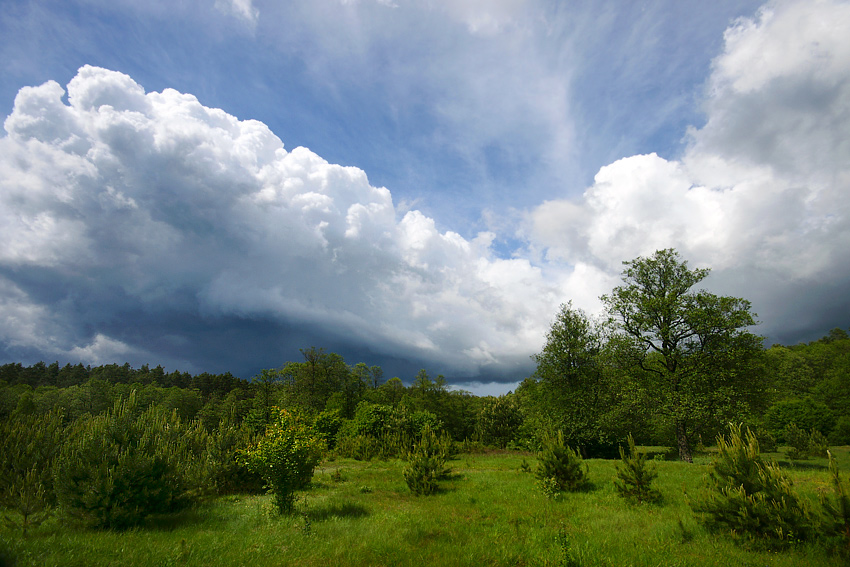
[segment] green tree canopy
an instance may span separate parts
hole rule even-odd
[[[601,298],[607,308],[612,326],[631,354],[631,364],[644,381],[646,390],[652,394],[652,406],[674,427],[680,458],[691,463],[689,435],[714,422],[746,419],[761,390],[758,359],[763,350],[760,338],[746,330],[756,324],[749,301],[734,297],[718,296],[703,290],[693,291],[693,287],[708,276],[709,269],[691,269],[674,249],[666,249],[624,263],[623,284]]]

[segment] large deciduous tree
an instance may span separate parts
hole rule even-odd
[[[719,296],[701,290],[693,292],[693,287],[708,276],[709,269],[691,269],[674,249],[667,249],[624,263],[623,284],[602,298],[620,339],[629,344],[633,363],[651,395],[653,408],[672,424],[675,431],[680,459],[692,462],[689,435],[708,424],[731,419],[744,420],[758,400],[760,377],[757,360],[762,352],[761,338],[747,331],[755,322],[749,301],[739,298]]]

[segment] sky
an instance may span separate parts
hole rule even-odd
[[[162,365],[168,370],[232,373],[244,378],[301,358],[300,349],[318,346],[411,382],[420,367],[476,394],[505,393],[530,374],[559,305],[568,302],[594,316],[601,315],[600,296],[619,284],[624,262],[672,246],[694,267],[712,268],[704,289],[751,300],[766,345],[814,340],[850,320],[850,2],[830,0],[727,1],[361,0],[3,0],[0,4],[0,286],[0,362]]]

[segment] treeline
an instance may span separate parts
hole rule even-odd
[[[222,421],[239,424],[245,421],[256,431],[265,426],[271,407],[295,408],[336,424],[336,432],[359,415],[358,425],[348,425],[343,431],[369,431],[374,438],[392,433],[392,415],[396,415],[396,426],[415,414],[418,420],[436,424],[458,442],[469,441],[502,448],[537,449],[541,431],[563,430],[572,445],[581,445],[591,457],[601,443],[612,457],[630,432],[640,444],[674,446],[676,436],[669,423],[651,409],[657,400],[627,371],[617,367],[612,353],[603,354],[585,344],[582,352],[596,360],[572,361],[585,371],[596,366],[590,383],[576,381],[576,374],[551,376],[544,354],[538,355],[539,370],[514,392],[502,397],[479,397],[462,390],[451,390],[442,375],[433,379],[422,369],[408,387],[397,377],[385,381],[381,367],[346,363],[341,355],[314,348],[302,349],[303,359],[261,373],[250,381],[225,374],[165,372],[161,366],[133,368],[128,364],[95,366],[47,364],[42,362],[29,366],[13,363],[0,366],[0,418],[59,412],[67,425],[83,415],[99,415],[133,392],[140,406],[158,405],[187,421],[199,420],[211,431]],[[850,445],[850,333],[836,327],[819,340],[790,346],[776,344],[762,352],[750,375],[736,377],[753,385],[752,402],[735,417],[760,431],[768,446],[787,443],[786,430],[791,425],[808,432],[816,429],[833,445]],[[694,431],[697,439],[709,444],[728,423],[728,414],[720,413]],[[369,421],[386,424],[386,431],[378,431]]]
[[[7,419],[53,412],[62,414],[64,423],[69,424],[83,416],[101,414],[133,393],[137,404],[144,408],[155,405],[176,413],[184,421],[200,420],[210,431],[223,422],[249,425],[260,432],[268,422],[272,407],[290,408],[314,417],[324,414],[323,420],[332,419],[341,423],[355,418],[359,407],[361,416],[379,413],[387,409],[399,414],[424,416],[459,441],[475,437],[480,410],[485,400],[462,390],[450,390],[443,375],[432,379],[424,369],[420,371],[406,387],[398,376],[385,381],[381,367],[362,364],[349,365],[340,355],[312,347],[301,351],[303,360],[290,362],[279,368],[264,370],[250,381],[237,378],[229,373],[193,375],[177,371],[166,373],[161,366],[134,368],[128,364],[96,366],[46,364],[42,362],[29,366],[13,363],[0,366],[0,418]]]

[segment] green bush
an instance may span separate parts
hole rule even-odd
[[[476,432],[481,442],[487,445],[494,446],[504,449],[515,439],[522,423],[522,416],[518,402],[514,396],[499,396],[501,397],[484,400],[477,419]]]
[[[638,453],[631,433],[628,437],[629,451],[628,455],[620,446],[621,463],[616,466],[616,473],[617,477],[613,482],[619,495],[629,500],[637,501],[638,503],[659,501],[661,493],[651,485],[658,474],[655,466],[647,464],[647,456]]]
[[[692,503],[692,507],[709,529],[720,532],[728,532],[739,538],[769,547],[780,547],[795,542],[810,539],[817,532],[811,511],[806,503],[793,492],[791,482],[775,463],[765,462],[760,457],[758,442],[754,434],[749,430],[742,436],[740,426],[731,425],[728,439],[722,436],[717,437],[718,456],[709,475],[710,481],[710,493]]]
[[[181,442],[185,429],[174,412],[170,413],[158,406],[151,406],[140,412],[134,395],[118,402],[111,410],[99,415],[81,417],[71,429],[69,440],[64,444],[54,467],[54,485],[61,512],[69,519],[75,519],[90,527],[120,529],[136,525],[149,515],[176,511],[192,503],[198,487],[190,484],[190,465],[180,462]]]
[[[756,437],[759,443],[760,451],[767,453],[777,452],[778,448],[778,444],[775,436],[768,431],[759,428],[756,432]]]
[[[437,488],[437,482],[449,475],[450,469],[445,464],[451,452],[451,440],[445,432],[440,437],[427,424],[421,434],[419,442],[414,445],[407,455],[407,463],[403,470],[403,475],[408,486],[413,493],[419,495],[427,495],[433,493]]]
[[[828,457],[829,449],[829,444],[827,438],[819,431],[814,429],[810,432],[808,444],[808,455],[814,457]]]
[[[282,514],[289,514],[294,511],[295,491],[307,487],[311,482],[315,468],[321,457],[323,443],[314,430],[298,417],[286,410],[275,407],[271,409],[271,421],[262,437],[248,450],[244,452],[244,461],[249,469],[261,475],[266,482],[266,487],[273,496],[276,508]]]
[[[563,434],[560,430],[556,435],[544,438],[541,450],[538,454],[538,464],[535,474],[541,485],[553,486],[560,490],[574,491],[582,489],[588,482],[588,468],[579,453],[567,446],[564,441]],[[554,479],[554,486],[550,479]]]
[[[348,435],[340,437],[337,443],[336,450],[339,455],[350,458],[362,461],[367,461],[377,457],[381,454],[381,444],[378,438],[363,434],[357,435]]]
[[[337,435],[343,423],[340,414],[339,410],[325,410],[315,417],[313,426],[315,430],[322,438],[329,450],[335,449],[337,441]]]

